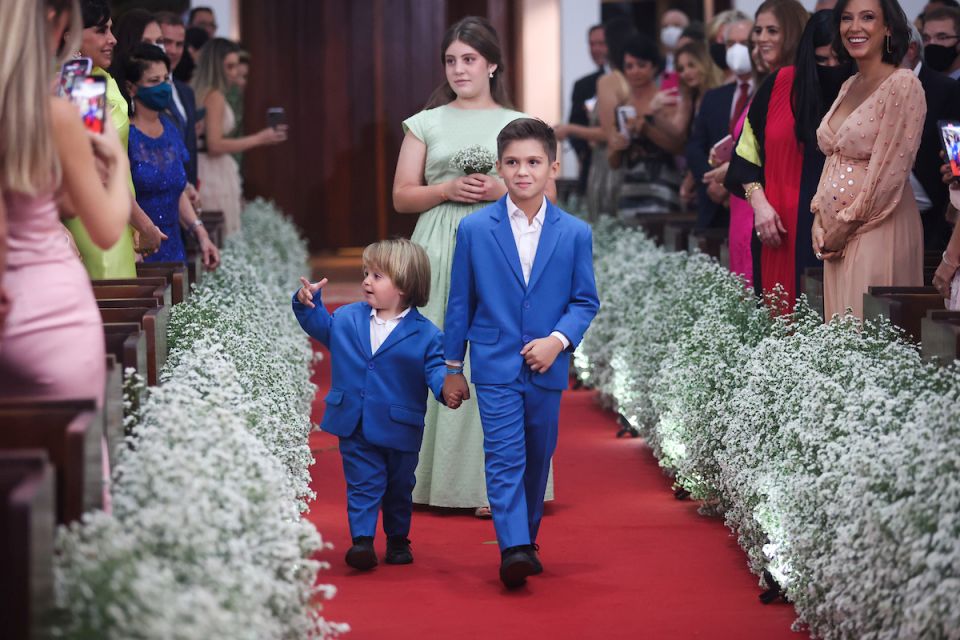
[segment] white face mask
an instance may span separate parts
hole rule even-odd
[[[683,28],[676,26],[666,26],[661,29],[661,41],[663,45],[669,49],[675,48],[683,32]]]
[[[752,68],[750,52],[746,46],[740,43],[735,43],[726,50],[726,61],[730,71],[736,75],[744,75],[751,72]]]

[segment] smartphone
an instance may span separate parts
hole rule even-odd
[[[78,107],[85,127],[95,133],[102,133],[105,125],[106,105],[106,81],[103,77],[91,76],[85,76],[75,80],[71,88],[70,99]]]
[[[631,134],[628,127],[628,121],[637,118],[637,113],[636,108],[632,105],[621,105],[616,108],[616,112],[618,131],[624,136],[629,138]]]
[[[269,127],[276,128],[286,123],[285,114],[285,109],[282,107],[276,107],[267,109],[267,123]]]
[[[960,121],[938,121],[940,132],[942,145],[951,169],[954,179],[960,179]]]
[[[732,136],[728,134],[714,145],[711,152],[714,156],[718,167],[719,166],[730,161],[733,152],[735,140]]]
[[[62,66],[59,77],[57,88],[57,95],[60,97],[66,97],[70,96],[73,85],[77,78],[88,76],[92,70],[92,59],[84,57],[79,57],[65,62]]]

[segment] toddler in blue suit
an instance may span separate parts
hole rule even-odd
[[[498,201],[462,219],[458,229],[445,322],[445,360],[448,367],[443,396],[456,403],[470,397],[461,365],[469,342],[472,374],[484,433],[485,469],[488,496],[501,552],[500,578],[507,587],[521,586],[528,576],[542,572],[536,541],[541,519],[550,462],[556,446],[561,392],[568,384],[569,354],[577,346],[600,307],[593,274],[592,233],[588,225],[552,205],[544,195],[548,183],[558,172],[554,131],[542,121],[526,118],[510,122],[498,136],[498,171],[509,193]]]
[[[331,350],[332,383],[320,429],[338,436],[347,488],[348,515],[353,545],[346,554],[346,564],[362,571],[378,565],[373,543],[379,511],[383,510],[383,528],[387,538],[386,564],[410,564],[413,560],[408,537],[412,514],[412,493],[422,438],[428,390],[441,402],[445,371],[440,330],[416,310],[428,302],[430,282],[430,262],[423,248],[405,239],[379,241],[365,248],[363,255],[363,301],[343,306],[330,315],[322,303],[321,291],[328,279],[313,283],[301,277],[302,287],[293,295],[293,311],[304,330]],[[459,397],[451,406],[459,406]]]

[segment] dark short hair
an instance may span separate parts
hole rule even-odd
[[[195,17],[198,13],[205,12],[215,15],[213,9],[208,6],[198,6],[191,9],[188,15],[188,23],[192,24]]]
[[[116,60],[114,77],[118,84],[121,94],[131,108],[133,100],[127,90],[126,83],[129,82],[135,85],[142,79],[144,73],[152,64],[160,62],[166,66],[168,73],[170,69],[170,60],[162,49],[149,43],[138,43],[122,57]]]
[[[167,11],[162,11],[155,14],[154,16],[157,22],[162,26],[177,26],[186,27],[181,16],[173,12]]]
[[[82,0],[81,5],[81,9],[83,28],[102,27],[106,25],[111,19],[111,10],[109,0]]]
[[[939,20],[953,20],[955,33],[960,34],[960,9],[952,6],[940,6],[925,13],[923,18],[923,22]]]
[[[616,62],[617,69],[623,71],[626,54],[640,60],[650,62],[659,72],[663,71],[665,63],[660,51],[655,42],[646,36],[637,34],[626,40],[619,52]]]
[[[891,32],[889,52],[885,44],[881,50],[883,62],[898,67],[908,51],[911,37],[910,27],[902,8],[897,0],[878,0],[884,18],[884,22]],[[834,35],[833,48],[836,56],[842,63],[852,60],[844,46],[840,34],[841,18],[850,0],[839,0],[834,9]]]
[[[930,0],[929,5],[937,5],[937,9],[944,8],[956,8],[960,9],[960,3],[956,0]],[[919,19],[923,22],[929,19],[943,19],[943,17],[935,18],[931,18],[930,15],[936,9],[932,9],[928,12],[919,14]]]
[[[498,161],[502,160],[505,149],[510,143],[522,140],[535,140],[541,143],[550,163],[555,162],[557,157],[557,140],[554,130],[542,120],[533,118],[519,118],[506,125],[497,136],[497,151]]]
[[[598,23],[591,26],[588,30],[587,34],[588,36],[597,30],[602,30],[604,29],[604,25],[602,23]]]

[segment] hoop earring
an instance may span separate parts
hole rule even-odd
[[[885,38],[886,52],[887,53],[892,53],[891,44],[890,45],[891,39],[891,38],[889,34],[887,34]]]

